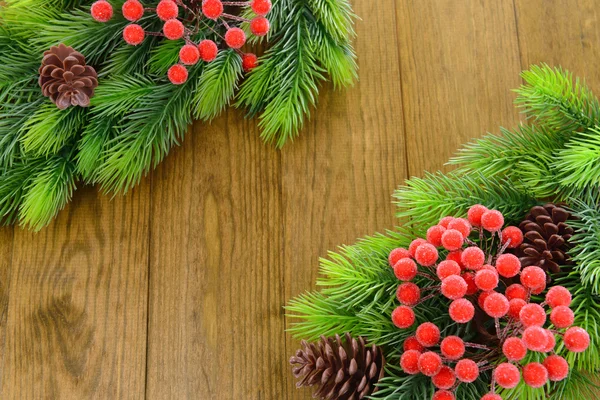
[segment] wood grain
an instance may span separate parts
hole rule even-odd
[[[6,334],[8,307],[10,296],[9,287],[12,262],[14,227],[5,227],[0,229],[0,393],[2,393],[4,369]]]

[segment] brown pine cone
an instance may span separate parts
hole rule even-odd
[[[56,104],[59,109],[65,109],[72,105],[75,106],[87,107],[90,103],[90,99],[94,93],[94,88],[98,86],[97,74],[93,67],[86,65],[84,56],[71,47],[61,44],[58,46],[54,46],[44,53],[42,63],[39,69],[39,84],[45,97],[48,97]]]
[[[560,265],[571,265],[572,263],[567,253],[570,247],[569,242],[573,234],[573,229],[565,223],[572,215],[562,207],[550,203],[543,206],[536,206],[531,209],[524,221],[520,223],[519,228],[524,232],[524,240],[517,252],[523,267],[534,265],[538,266],[548,272],[553,273],[560,272]]]
[[[294,366],[293,371],[294,376],[299,379],[297,387],[316,385],[313,397],[323,400],[356,400],[363,399],[377,391],[376,383],[383,377],[385,360],[380,348],[374,345],[367,347],[365,341],[362,337],[355,339],[346,332],[344,344],[338,334],[333,338],[322,337],[317,343],[308,343],[302,340],[302,347],[290,360],[290,364]]]

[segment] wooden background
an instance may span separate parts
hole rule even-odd
[[[600,39],[599,0],[354,0],[355,11],[363,18],[357,23],[360,81],[351,90],[336,92],[324,86],[317,109],[299,137],[280,152],[260,142],[255,121],[242,119],[242,114],[232,109],[210,125],[196,124],[182,147],[175,149],[163,163],[129,195],[112,200],[91,188],[78,189],[74,200],[49,227],[37,234],[17,228],[0,229],[0,399],[309,399],[309,390],[295,390],[287,360],[299,343],[286,334],[282,307],[289,298],[313,287],[319,258],[329,249],[395,225],[391,193],[406,177],[439,169],[458,146],[469,139],[519,122],[511,90],[520,84],[519,72],[533,63],[559,64],[588,79],[593,88],[600,89]]]

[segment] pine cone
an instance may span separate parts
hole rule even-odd
[[[41,86],[44,96],[48,97],[56,104],[59,109],[65,109],[72,105],[75,106],[87,107],[90,103],[90,99],[94,93],[94,88],[98,86],[97,74],[93,67],[86,65],[84,56],[71,47],[61,44],[58,46],[54,46],[44,53],[42,63],[39,69],[39,85]]]
[[[523,267],[534,265],[538,266],[548,272],[555,273],[560,272],[560,265],[571,265],[572,263],[567,253],[570,246],[568,241],[573,236],[573,229],[565,223],[572,215],[562,207],[550,203],[543,206],[536,206],[531,209],[524,221],[520,223],[519,227],[524,233],[524,240],[517,252]]]
[[[333,339],[322,336],[320,341],[316,343],[308,343],[302,340],[302,347],[290,360],[290,364],[294,366],[293,373],[296,378],[301,379],[297,383],[297,387],[318,385],[312,397],[323,400],[356,400],[365,398],[377,391],[376,383],[383,377],[385,360],[380,348],[374,345],[367,347],[365,341],[362,337],[355,339],[346,332],[344,344],[338,334]]]

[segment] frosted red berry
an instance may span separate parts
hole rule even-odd
[[[466,294],[468,295],[472,295],[478,292],[478,288],[475,283],[475,277],[474,273],[470,272],[465,272],[461,275],[467,284],[467,290]]]
[[[424,346],[427,347],[435,346],[439,342],[440,338],[440,331],[438,327],[434,324],[430,322],[425,322],[418,326],[416,331],[415,336],[419,343]]]
[[[451,275],[443,280],[441,286],[441,293],[446,297],[452,300],[455,300],[464,297],[467,291],[468,286],[464,279],[460,276],[456,275]]]
[[[520,272],[521,268],[521,263],[518,257],[512,254],[507,253],[499,256],[496,261],[496,269],[500,275],[507,278],[511,278],[515,276]]]
[[[496,232],[500,230],[504,224],[504,219],[503,214],[496,210],[487,210],[481,217],[481,224],[484,229],[490,232]]]
[[[535,388],[539,388],[543,386],[547,383],[548,379],[548,372],[546,368],[540,363],[536,362],[532,362],[524,366],[522,371],[523,377],[524,382],[529,386]]]
[[[532,326],[525,329],[522,335],[522,339],[528,349],[534,351],[543,351],[547,345],[548,339],[546,332],[543,328],[536,326]]]
[[[253,34],[257,36],[264,36],[268,33],[270,26],[269,22],[265,17],[259,16],[251,20],[250,25],[250,29]]]
[[[504,316],[508,313],[509,307],[509,303],[505,296],[499,293],[493,293],[487,297],[484,302],[484,311],[490,316],[494,318],[500,318]]]
[[[401,248],[396,248],[391,251],[388,257],[388,260],[391,267],[393,267],[400,259],[405,258],[410,258],[410,254],[407,249]]]
[[[579,353],[585,351],[588,347],[590,343],[590,337],[588,333],[583,329],[579,327],[571,327],[564,333],[563,340],[566,348],[570,351]]]
[[[432,377],[432,382],[436,388],[441,389],[449,389],[453,387],[456,382],[456,377],[454,371],[450,367],[443,365],[438,373]]]
[[[252,0],[251,5],[251,7],[255,14],[262,16],[264,16],[270,11],[271,7],[271,1],[269,0]]]
[[[560,329],[569,327],[573,324],[574,320],[574,313],[569,307],[565,306],[556,306],[551,312],[550,316],[550,320],[554,326]]]
[[[413,310],[409,307],[401,305],[394,310],[391,315],[392,321],[397,328],[404,329],[409,327],[414,324],[415,319],[415,315]]]
[[[113,9],[111,4],[107,1],[103,0],[100,0],[93,3],[90,10],[92,16],[96,21],[101,22],[106,22],[110,20],[113,15]]]
[[[420,352],[426,351],[425,350],[425,349],[418,341],[415,336],[411,336],[406,339],[405,340],[403,344],[403,349],[404,351],[411,350],[416,350]]]
[[[520,312],[521,310],[527,303],[523,300],[519,298],[515,298],[510,300],[509,301],[509,307],[508,316],[516,320],[520,320]]]
[[[450,304],[449,310],[449,314],[452,320],[458,323],[466,323],[472,320],[473,316],[474,318],[475,309],[472,303],[468,300],[463,298],[455,300]]]
[[[546,281],[544,281],[541,286],[537,287],[538,288],[533,288],[531,289],[531,293],[534,295],[538,295],[542,293],[546,288]]]
[[[234,27],[228,29],[225,35],[225,40],[228,46],[234,49],[238,49],[242,47],[246,40],[246,36],[243,30],[239,28]]]
[[[144,11],[144,6],[137,0],[127,0],[122,7],[122,13],[125,18],[130,21],[136,21],[143,17]]]
[[[458,263],[462,270],[464,267],[462,264],[461,258],[462,254],[462,250],[458,250],[456,251],[451,251],[447,254],[446,259],[447,260],[454,261]]]
[[[482,400],[502,400],[502,398],[500,395],[492,393],[487,393],[489,394],[485,394],[481,399]]]
[[[456,336],[448,336],[443,339],[440,345],[440,350],[443,356],[451,360],[458,360],[464,355],[465,351],[465,346],[464,342],[460,337]]]
[[[454,218],[448,225],[447,229],[453,229],[459,231],[465,240],[470,235],[472,227],[468,220],[467,220],[463,218]]]
[[[462,264],[468,269],[477,270],[481,269],[484,263],[485,259],[485,254],[479,247],[473,246],[467,248],[463,250],[461,257]]]
[[[439,224],[440,225],[447,229],[449,224],[453,219],[454,221],[454,217],[450,216],[447,216],[440,219]]]
[[[442,236],[443,234],[446,230],[447,229],[440,225],[434,225],[427,230],[426,237],[427,241],[433,245],[437,247],[443,246],[442,245]]]
[[[496,293],[498,293],[494,291],[491,291],[487,292],[481,292],[478,297],[477,302],[478,300],[478,304],[481,309],[484,309],[484,304],[486,299],[492,294]]]
[[[547,339],[546,345],[544,347],[541,351],[546,353],[549,352],[553,351],[556,345],[556,340],[555,336],[550,330],[546,329],[545,330],[545,331]]]
[[[523,240],[523,233],[518,227],[510,226],[505,228],[502,232],[502,244],[505,245],[508,243],[508,248],[517,248],[522,244]]]
[[[538,304],[533,303],[529,303],[522,307],[519,314],[519,318],[522,323],[525,327],[534,326],[543,326],[546,321],[546,313],[543,307]]]
[[[523,286],[519,284],[512,284],[506,288],[505,293],[506,297],[510,300],[518,298],[523,300],[526,301],[528,296],[527,291],[527,289]]]
[[[520,278],[522,285],[531,290],[544,286],[546,281],[546,275],[543,269],[539,267],[535,266],[528,266],[522,270]]]
[[[434,265],[437,261],[439,256],[436,247],[429,243],[424,243],[417,248],[415,252],[415,258],[420,265],[426,266],[430,266]]]
[[[483,214],[489,210],[484,206],[479,204],[475,205],[471,206],[468,211],[468,219],[471,225],[478,227],[481,226],[481,219]]]
[[[200,57],[200,53],[197,46],[190,44],[185,44],[180,50],[179,54],[180,60],[183,64],[190,65],[194,65],[199,61]]]
[[[161,0],[158,4],[156,8],[156,13],[159,18],[164,21],[167,21],[178,17],[178,7],[176,3],[171,0]]]
[[[564,379],[568,376],[569,372],[569,366],[567,362],[563,357],[556,355],[550,355],[542,362],[547,371],[549,380],[554,381],[560,381]]]
[[[427,376],[431,377],[437,374],[440,370],[443,364],[440,356],[436,353],[430,351],[421,354],[419,358],[418,363],[419,371],[423,374]]]
[[[408,350],[403,353],[400,359],[400,365],[404,372],[408,374],[412,375],[416,374],[420,372],[418,364],[419,358],[422,354],[416,350]]]
[[[552,308],[560,306],[569,306],[571,302],[572,298],[571,294],[569,290],[562,286],[552,286],[548,291],[545,298],[546,303]]]
[[[498,286],[499,281],[498,274],[488,269],[480,269],[475,275],[475,283],[480,290],[486,291],[490,291],[494,289]]]
[[[511,364],[507,363],[501,363],[495,368],[493,373],[496,383],[500,386],[506,389],[511,389],[517,386],[520,380],[520,373],[517,367]]]
[[[188,77],[188,71],[183,65],[177,64],[169,68],[167,75],[172,84],[180,85],[186,82]]]
[[[124,28],[123,33],[123,40],[130,45],[138,45],[142,43],[145,37],[145,31],[140,25],[136,24],[129,24]]]
[[[206,39],[200,42],[198,46],[200,57],[203,61],[207,62],[211,62],[216,58],[218,51],[217,45],[212,40]]]
[[[222,2],[219,0],[203,0],[202,5],[202,12],[207,18],[215,20],[219,18],[223,13],[224,8]]]
[[[174,19],[170,19],[164,23],[163,28],[163,33],[167,39],[176,40],[182,38],[185,30],[184,26],[180,20]],[[173,2],[170,0],[162,0],[164,1]]]
[[[442,246],[447,250],[451,251],[455,251],[459,249],[463,246],[464,241],[464,237],[459,231],[452,229],[447,229],[442,235],[441,240]]]
[[[415,254],[418,247],[423,244],[427,243],[427,241],[425,239],[420,238],[413,240],[410,244],[408,249],[411,256],[411,257],[415,257]]]
[[[508,360],[514,362],[522,360],[526,356],[527,352],[527,348],[524,342],[520,338],[514,337],[510,337],[505,340],[502,346],[502,351]]]
[[[413,306],[419,302],[421,296],[420,293],[420,288],[415,284],[410,282],[406,282],[398,286],[397,293],[397,298],[400,302],[400,303],[404,305]]]
[[[449,391],[445,390],[439,390],[434,393],[432,400],[456,400],[456,399],[453,393]]]
[[[459,275],[460,277],[461,272],[461,268],[455,261],[449,260],[444,260],[439,263],[436,269],[436,274],[440,280],[442,280],[452,275]]]
[[[393,268],[395,276],[400,280],[404,281],[408,281],[412,280],[416,276],[418,269],[417,265],[413,260],[408,258],[404,258],[399,260],[394,266]]]
[[[461,359],[456,363],[455,368],[455,372],[456,376],[461,382],[470,383],[474,382],[478,378],[479,374],[479,368],[477,364],[473,361],[469,359]]]

